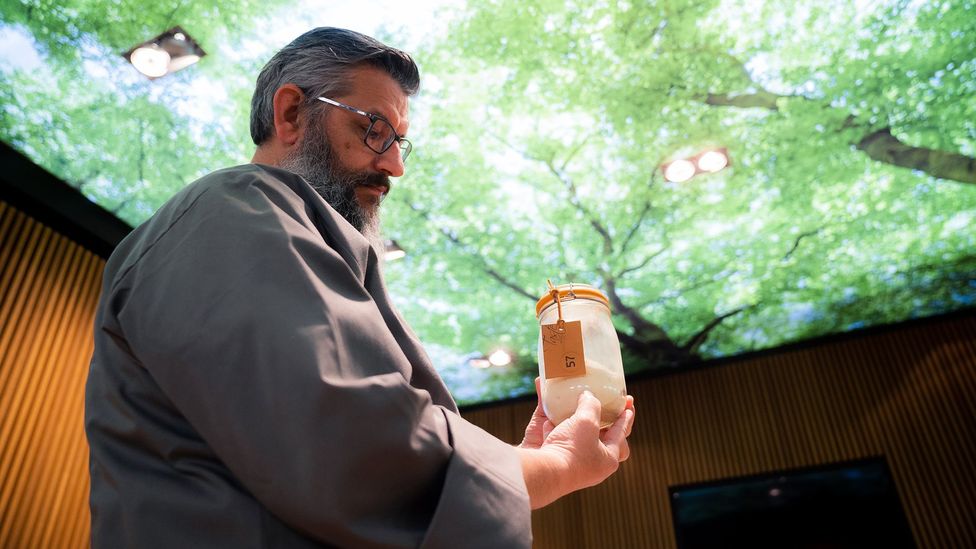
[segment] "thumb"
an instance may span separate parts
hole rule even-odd
[[[602,409],[602,403],[588,390],[582,392],[578,398],[577,408],[574,414],[581,420],[599,425]]]

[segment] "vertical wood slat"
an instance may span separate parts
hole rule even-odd
[[[21,319],[22,310],[32,294],[24,289],[25,284],[29,288],[29,281],[37,265],[40,256],[35,252],[45,249],[50,231],[37,224],[32,224],[25,233],[23,239],[14,243],[15,247],[13,253],[19,256],[4,266],[5,271],[10,270],[4,277],[8,282],[4,289],[3,303],[0,309],[0,324],[4,329],[0,333],[0,357],[8,357],[20,352],[19,337],[25,333]],[[0,370],[0,399],[13,392],[10,388],[12,384],[7,379],[18,371],[10,369]]]
[[[976,546],[976,444],[976,315],[942,319],[808,348],[791,350],[713,368],[629,382],[628,389],[636,398],[638,417],[631,440],[632,458],[604,485],[571,495],[533,515],[535,547],[676,547],[667,487],[881,455],[887,459],[915,539],[920,549]],[[523,402],[463,412],[466,418],[509,441],[515,432],[496,432],[501,423],[492,416],[514,414],[527,421],[532,407]]]
[[[0,335],[0,411],[6,412],[0,417],[0,440],[15,441],[15,433],[26,421],[22,404],[24,394],[31,388],[30,380],[38,370],[26,367],[26,356],[33,319],[28,315],[37,298],[34,286],[49,240],[51,231],[40,228],[31,232],[31,241],[26,243],[25,261],[20,265],[10,265],[18,267],[10,288],[10,313]],[[0,461],[0,477],[10,489],[0,491],[0,514],[5,514],[13,494],[13,486],[18,480],[14,471],[24,457],[23,446],[18,444],[4,445],[6,452],[16,452]],[[3,540],[3,533],[12,527],[12,521],[5,525],[0,525],[0,544]]]
[[[101,258],[91,255],[88,259],[83,296],[75,312],[77,322],[73,325],[81,333],[71,339],[73,343],[66,353],[67,357],[79,356],[86,357],[92,354],[94,344],[87,327],[92,325],[91,313],[95,310],[100,292],[101,275],[104,263]],[[59,516],[80,516],[74,522],[75,530],[64,528],[67,539],[79,544],[87,541],[89,527],[88,496],[89,480],[86,474],[80,483],[74,479],[72,475],[65,471],[60,474],[58,490],[58,506],[56,511]],[[64,461],[68,463],[82,463],[87,474],[88,448],[85,438],[69,436],[69,433],[83,431],[84,427],[83,415],[75,411],[84,409],[84,391],[80,390],[71,393],[74,403],[66,401],[66,405],[62,413],[64,420],[57,422],[63,426],[66,445]],[[67,387],[83,387],[87,377],[88,367],[71,371]],[[62,529],[62,525],[50,520],[46,527],[52,532]],[[43,547],[53,546],[57,547],[64,546],[46,542],[49,532],[39,545]],[[61,497],[67,491],[72,491],[78,495],[74,497]]]
[[[104,260],[5,203],[0,201],[0,441],[0,547],[87,547],[89,534],[87,448],[83,430],[83,390],[92,348],[92,327]]]
[[[24,378],[24,385],[17,396],[24,396],[21,400],[13,400],[12,409],[20,410],[21,414],[8,439],[17,440],[23,447],[37,450],[22,452],[9,473],[12,480],[11,494],[28,504],[16,506],[8,513],[13,524],[23,524],[25,533],[29,535],[30,513],[38,501],[36,483],[44,478],[35,472],[38,462],[46,457],[43,447],[38,439],[48,436],[50,426],[42,422],[42,413],[58,405],[58,401],[53,398],[59,387],[51,384],[51,379],[58,369],[52,357],[43,352],[47,340],[58,331],[59,321],[64,318],[61,314],[55,315],[53,309],[59,302],[59,274],[65,272],[61,267],[67,257],[63,250],[69,241],[62,239],[54,239],[50,254],[43,255],[42,268],[38,270],[33,290],[37,294],[35,307],[23,317],[27,328],[31,332],[25,342],[26,352],[21,363],[29,367],[23,369],[31,374]],[[39,471],[43,474],[52,471]]]
[[[57,426],[41,444],[40,452],[44,459],[37,462],[36,469],[41,479],[37,487],[39,494],[49,494],[50,511],[56,516],[63,512],[61,493],[64,481],[70,478],[57,466],[61,463],[75,463],[84,458],[83,453],[73,457],[66,449],[76,440],[70,434],[83,429],[83,423],[76,411],[83,409],[82,390],[88,368],[62,369],[57,372],[56,390],[52,392],[53,401],[58,404],[50,407],[50,415],[43,417],[44,424]],[[86,262],[82,257],[81,267],[67,280],[69,292],[62,301],[65,319],[58,332],[57,341],[62,342],[72,341],[74,345],[54,345],[51,355],[55,364],[62,364],[66,357],[64,351],[70,352],[67,356],[85,356],[89,353],[78,352],[80,348],[89,349],[87,334],[91,319],[87,317],[89,311],[93,310],[94,304],[91,298],[98,272],[89,265],[93,260],[98,263],[98,259],[90,256]],[[29,546],[46,547],[50,545],[41,540],[54,525],[54,521],[45,520],[44,510],[39,498],[31,508],[29,516],[34,517],[26,524],[26,530],[30,533]],[[70,337],[81,328],[85,328],[86,334],[81,337]],[[90,295],[83,300],[82,293]]]

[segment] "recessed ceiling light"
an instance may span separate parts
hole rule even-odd
[[[506,366],[512,362],[512,358],[510,354],[503,350],[498,349],[488,356],[488,361],[494,366]]]
[[[728,165],[728,158],[723,151],[717,150],[712,150],[704,153],[700,156],[697,162],[698,166],[702,171],[709,172],[717,172],[724,168]]]
[[[469,360],[470,365],[476,368],[483,369],[487,368],[491,366],[491,364],[489,360],[485,358],[474,358]]]
[[[180,70],[199,61],[206,54],[192,38],[181,27],[175,27],[156,37],[134,47],[122,55],[140,72],[152,80]]]
[[[700,174],[718,172],[729,166],[730,162],[726,148],[717,148],[702,152],[698,154],[675,160],[661,166],[666,181],[679,183],[687,181]]]
[[[170,54],[155,44],[151,44],[146,46],[141,46],[132,51],[129,57],[130,62],[138,71],[147,76],[153,78],[157,78],[167,74],[171,58]]]
[[[386,261],[391,261],[402,258],[406,256],[406,252],[403,248],[399,246],[397,242],[393,240],[386,240],[384,243],[385,252],[384,257]]]
[[[696,171],[695,165],[691,161],[684,159],[680,159],[669,164],[665,169],[664,175],[668,181],[681,183],[692,178]]]

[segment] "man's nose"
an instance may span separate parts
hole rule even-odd
[[[401,150],[397,143],[395,143],[383,153],[377,155],[374,165],[376,170],[391,177],[399,177],[403,175],[404,171],[404,162],[402,158]]]

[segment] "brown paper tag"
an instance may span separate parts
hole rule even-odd
[[[580,321],[563,322],[564,331],[559,331],[559,323],[542,325],[542,345],[546,379],[579,376],[586,374]]]

